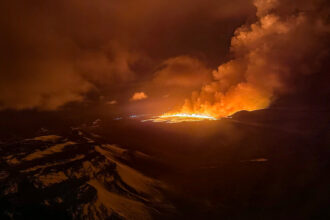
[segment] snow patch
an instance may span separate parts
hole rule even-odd
[[[55,135],[44,135],[46,136],[41,136],[30,139],[26,139],[29,140],[41,141],[48,142],[55,142],[62,138],[61,136]]]
[[[103,185],[96,180],[89,180],[88,184],[94,187],[97,191],[97,200],[95,205],[98,207],[104,206],[109,210],[118,214],[126,219],[136,220],[145,219],[145,220],[152,219],[149,212],[148,213],[148,209],[143,203],[136,201],[130,199],[114,193],[113,192],[109,192]]]
[[[30,154],[24,158],[23,159],[23,160],[28,161],[38,159],[51,154],[60,152],[64,149],[63,148],[67,146],[76,144],[75,142],[69,141],[64,143],[58,144],[57,144],[46,149],[42,151],[38,150]]]

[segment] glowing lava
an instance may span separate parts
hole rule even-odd
[[[173,123],[177,123],[187,121],[195,121],[212,120],[216,120],[218,119],[209,115],[199,114],[178,113],[177,113],[173,114],[165,114],[160,116],[154,117],[156,118],[151,119],[151,121],[156,122],[162,122]]]

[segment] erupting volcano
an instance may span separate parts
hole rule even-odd
[[[1,32],[0,53],[0,219],[140,220],[261,219],[330,219],[330,61],[330,0],[103,0],[11,1],[1,1],[0,28]]]

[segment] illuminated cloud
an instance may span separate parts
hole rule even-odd
[[[218,56],[212,56],[220,51],[224,54],[227,48],[225,43],[219,43],[217,36],[229,35],[231,31],[219,29],[223,23],[231,27],[237,25],[237,17],[240,22],[253,11],[251,4],[244,0],[227,1],[223,0],[209,0],[206,5],[205,0],[139,0],[131,1],[97,0],[92,2],[59,0],[59,1],[30,2],[24,1],[17,4],[12,1],[2,1],[1,6],[5,12],[0,15],[1,42],[0,61],[1,70],[0,79],[0,109],[26,109],[55,110],[70,102],[81,102],[89,98],[88,94],[95,91],[100,93],[110,87],[118,94],[122,94],[125,89],[144,79],[140,75],[149,73],[151,79],[155,68],[165,61],[182,54],[205,54],[217,61]],[[173,63],[167,63],[168,68],[163,72],[172,70]],[[173,77],[173,82],[168,81],[169,85],[180,82]],[[235,18],[235,22],[231,22],[229,18]],[[207,43],[199,39],[208,39]]]
[[[159,86],[171,86],[184,87],[188,87],[192,88],[200,86],[211,79],[212,70],[208,68],[200,61],[198,59],[187,56],[179,56],[177,57],[171,58],[163,62],[161,69],[155,73],[154,82]]]
[[[130,100],[133,101],[137,101],[145,99],[147,99],[148,96],[143,92],[137,92],[135,93],[134,93]]]
[[[195,97],[210,97],[206,99],[199,99],[201,104],[213,106],[215,112],[221,105],[215,107],[219,100],[232,96],[237,104],[240,96],[249,101],[251,92],[263,97],[258,105],[267,106],[273,99],[290,88],[299,72],[305,75],[317,72],[317,68],[310,63],[321,63],[320,58],[328,47],[324,44],[325,32],[329,33],[329,28],[325,21],[328,13],[325,0],[314,1],[306,0],[255,0],[256,9],[251,1],[241,0],[136,0],[132,1],[96,0],[92,2],[59,0],[55,1],[32,2],[24,1],[17,4],[13,1],[4,1],[0,3],[4,12],[0,15],[1,45],[0,56],[0,109],[24,109],[55,110],[71,102],[90,101],[93,92],[106,97],[110,94],[127,97],[130,91],[154,91],[160,94],[172,93],[169,99],[174,99],[173,93],[186,95],[208,83]],[[222,64],[213,74],[214,81],[209,83],[212,78],[211,70]],[[237,29],[230,45],[234,30],[243,24],[247,24]],[[230,47],[231,54],[227,54]]]
[[[257,8],[257,21],[250,25],[245,25],[237,29],[234,36],[231,41],[231,52],[233,59],[221,65],[213,73],[213,82],[203,86],[199,91],[192,94],[191,98],[186,100],[180,111],[185,112],[201,113],[219,117],[227,116],[242,110],[246,110],[251,111],[268,107],[279,95],[294,91],[299,86],[295,83],[299,79],[307,75],[320,72],[323,64],[326,60],[329,53],[327,42],[327,36],[330,32],[330,27],[322,14],[317,11],[310,11],[307,13],[302,9],[306,6],[304,0],[288,9],[285,1],[275,0],[256,0],[255,5]]]

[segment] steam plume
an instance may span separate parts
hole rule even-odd
[[[325,59],[329,52],[326,46],[326,41],[330,28],[319,9],[314,11],[321,4],[309,6],[313,10],[305,11],[306,1],[299,2],[293,7],[288,8],[284,1],[272,0],[255,0],[254,3],[257,9],[257,21],[250,25],[245,25],[237,29],[234,36],[231,41],[231,53],[233,58],[227,62],[219,66],[217,70],[213,71],[213,75],[214,81],[203,86],[199,92],[194,92],[190,99],[186,100],[180,111],[211,115],[217,117],[227,116],[242,110],[246,110],[250,111],[260,109],[267,108],[277,96],[284,93],[291,92],[294,88],[293,82],[300,77],[317,72],[320,65]]]

